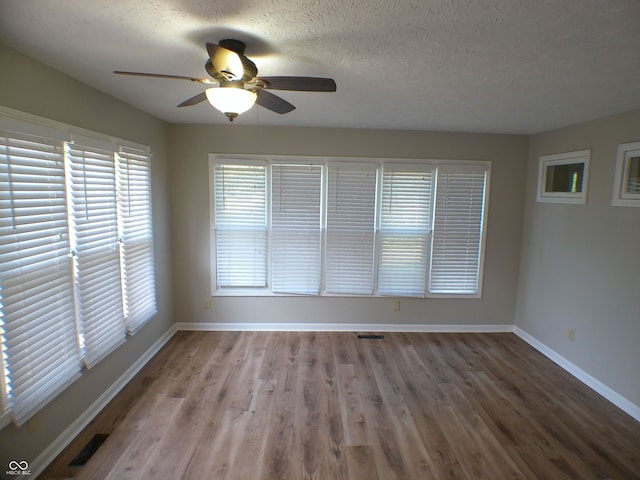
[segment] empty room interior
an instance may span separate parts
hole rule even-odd
[[[536,2],[521,0],[387,2],[378,0],[257,2],[178,0],[147,2],[2,1],[0,13],[0,478],[79,479],[539,479],[640,479],[640,43],[640,3],[611,0]]]

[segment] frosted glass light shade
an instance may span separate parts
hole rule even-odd
[[[210,104],[219,111],[226,114],[235,114],[234,116],[245,112],[253,106],[257,97],[256,93],[242,88],[210,88],[204,91]]]

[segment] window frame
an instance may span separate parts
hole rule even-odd
[[[555,154],[544,155],[540,156],[539,163],[537,193],[537,202],[548,203],[579,204],[586,204],[587,197],[590,157],[591,149],[581,150]],[[582,183],[580,192],[561,191],[562,192],[547,191],[546,187],[549,169],[551,167],[567,165],[573,164],[583,164],[583,170]]]
[[[235,154],[209,153],[210,257],[210,267],[211,277],[210,296],[249,297],[325,296],[329,297],[384,298],[481,298],[483,294],[483,286],[490,185],[492,162],[485,160],[460,160],[353,157]],[[472,294],[466,293],[429,293],[430,263],[435,202],[431,201],[430,226],[428,245],[428,256],[425,267],[427,271],[424,295],[416,296],[397,294],[378,294],[378,271],[380,231],[379,227],[381,194],[381,179],[383,165],[392,166],[412,166],[418,169],[431,168],[434,175],[431,196],[435,198],[435,175],[439,166],[472,166],[484,170],[485,174],[478,267],[477,292]],[[321,244],[322,250],[320,262],[321,278],[320,292],[316,294],[304,294],[280,293],[272,291],[271,278],[271,256],[269,239],[271,224],[271,164],[322,164],[323,168]],[[267,259],[267,279],[265,288],[240,288],[226,287],[222,289],[217,288],[216,269],[216,257],[214,231],[215,221],[214,166],[223,162],[236,163],[248,163],[265,162],[267,166],[267,189],[266,193],[267,217],[267,245],[265,254]],[[374,277],[374,290],[372,294],[341,293],[331,293],[326,290],[325,279],[328,179],[328,165],[353,164],[377,164],[376,173],[377,179],[375,200],[374,257],[373,261]]]
[[[640,142],[631,142],[631,143],[618,144],[617,151],[612,200],[612,206],[640,207],[640,193],[629,193],[625,187],[628,182],[630,167],[630,158],[636,158],[640,157]]]

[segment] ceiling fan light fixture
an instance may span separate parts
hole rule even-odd
[[[219,87],[206,89],[205,93],[208,101],[215,108],[226,115],[231,121],[240,114],[246,112],[253,106],[256,101],[257,96],[255,92],[241,88]]]
[[[254,62],[244,56],[245,44],[239,40],[223,39],[220,44],[206,43],[208,58],[205,64],[205,70],[213,79],[191,77],[179,75],[115,70],[114,74],[145,77],[187,80],[198,83],[212,85],[211,87],[178,104],[178,108],[196,105],[208,100],[211,105],[224,114],[232,121],[240,114],[250,109],[256,103],[273,113],[284,114],[294,111],[296,107],[284,99],[268,90],[284,90],[304,92],[336,92],[336,82],[330,78],[291,76],[258,77],[258,70]]]

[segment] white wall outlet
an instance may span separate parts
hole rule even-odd
[[[567,331],[567,338],[569,341],[573,341],[574,339],[574,335],[575,333],[573,328],[569,328]]]
[[[400,309],[400,300],[394,300],[393,306],[393,310],[395,311],[399,311]]]
[[[204,307],[205,309],[210,310],[212,307],[212,299],[213,298],[209,297],[205,300]]]

